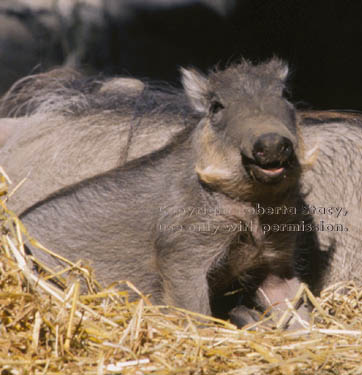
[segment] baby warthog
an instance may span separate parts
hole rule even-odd
[[[300,174],[298,136],[294,107],[282,96],[288,69],[281,61],[274,59],[269,62],[256,66],[243,62],[221,71],[211,71],[207,77],[193,70],[182,69],[184,92],[158,92],[158,96],[169,102],[162,105],[162,116],[175,116],[175,101],[179,102],[179,112],[192,122],[192,126],[186,126],[166,147],[106,172],[61,190],[27,209],[21,216],[29,231],[47,247],[61,252],[63,256],[75,261],[79,258],[91,260],[98,278],[107,283],[123,279],[131,280],[144,294],[150,294],[154,303],[180,306],[200,313],[221,315],[228,310],[222,298],[225,293],[241,289],[251,308],[283,310],[282,303],[285,297],[292,297],[299,285],[293,266],[297,234],[284,228],[300,222],[303,203],[299,188]],[[132,121],[148,118],[158,119],[158,106],[148,104]],[[41,260],[51,265],[58,265],[59,261],[28,246]],[[239,322],[243,323],[253,320],[254,314],[246,308]],[[68,112],[69,119],[77,116],[77,106],[73,114]],[[261,285],[265,295],[256,292]],[[265,230],[277,226],[281,230]]]
[[[18,81],[0,102],[0,112],[5,118],[0,119],[0,162],[16,184],[26,176],[26,181],[18,188],[9,203],[9,207],[20,213],[60,189],[124,164],[129,161],[161,150],[188,129],[193,130],[204,114],[191,110],[185,93],[128,78],[116,78],[104,80],[84,78],[79,73],[66,69],[58,69],[47,73],[30,76]],[[315,290],[332,282],[344,280],[353,280],[362,283],[362,277],[359,269],[362,232],[362,225],[359,217],[362,207],[362,170],[359,165],[362,158],[362,116],[355,113],[299,111],[296,115],[300,133],[299,141],[304,144],[302,163],[303,171],[299,184],[305,201],[298,225],[274,222],[262,225],[263,232],[279,231],[285,228],[298,233],[293,258],[297,274]],[[249,315],[246,305],[255,305],[259,299],[279,302],[287,296],[292,298],[299,284],[297,278],[285,283],[282,277],[268,276],[268,269],[257,272],[247,281],[237,276],[239,262],[243,262],[248,252],[225,252],[236,258],[229,261],[236,265],[230,278],[230,269],[224,266],[217,268],[218,274],[208,272],[208,283],[213,292],[211,301],[214,314],[222,315],[236,305],[231,314],[234,321],[242,324]],[[228,227],[235,232],[246,232],[254,227],[249,224],[249,212],[246,210],[240,222]],[[179,208],[178,215],[206,215],[205,207],[199,205]],[[273,215],[299,214],[294,207],[283,206],[274,211]],[[263,207],[250,200],[249,204],[261,215],[266,213]],[[240,294],[232,293],[226,299],[224,292],[239,288]],[[218,206],[212,214],[221,215]],[[265,307],[265,303],[258,303],[261,310]],[[199,226],[210,231],[212,227]],[[174,230],[183,228],[176,225]]]

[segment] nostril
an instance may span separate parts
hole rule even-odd
[[[258,139],[256,143],[254,144],[253,151],[253,155],[257,160],[261,160],[265,157],[265,153],[266,149],[265,145],[262,141],[261,139]]]
[[[280,149],[280,154],[284,156],[285,157],[289,157],[291,154],[293,150],[293,148],[292,144],[290,140],[284,137],[283,137],[281,142]]]
[[[289,152],[289,145],[285,144],[282,144],[281,147],[281,152],[285,153],[283,152]]]

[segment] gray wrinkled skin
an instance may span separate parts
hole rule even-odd
[[[302,202],[299,191],[298,136],[293,108],[282,96],[287,68],[276,59],[254,67],[245,62],[230,67],[226,70],[212,72],[206,77],[193,70],[183,70],[183,83],[187,97],[177,91],[159,95],[161,104],[148,102],[147,96],[129,95],[125,103],[118,98],[105,108],[110,99],[92,95],[63,108],[56,103],[53,112],[74,120],[83,114],[101,109],[111,116],[115,111],[126,118],[127,108],[132,108],[129,120],[183,119],[189,123],[165,148],[62,190],[26,210],[21,217],[31,233],[48,247],[61,250],[63,255],[73,260],[81,258],[91,260],[98,277],[105,283],[122,279],[129,279],[146,294],[150,293],[155,303],[170,304],[209,314],[215,309],[214,301],[236,285],[241,285],[252,297],[259,285],[271,275],[283,280],[296,280],[293,270],[293,251],[296,239],[296,233],[281,232],[264,234],[261,225],[275,223],[295,223],[300,215],[257,215],[252,207],[277,207],[283,204],[300,208]],[[274,144],[275,137],[283,142],[287,139],[288,151],[276,151]],[[56,265],[57,261],[35,251],[35,255],[51,265]],[[241,231],[234,228],[242,223],[250,225],[250,231]],[[256,152],[264,161],[259,167],[253,162]],[[284,166],[281,172],[274,172],[276,163]],[[42,105],[34,105],[38,116]],[[99,93],[99,87],[92,87],[90,91]],[[141,110],[137,103],[148,103]],[[185,212],[193,208],[201,208],[196,212]],[[264,137],[269,134],[274,136],[264,142]],[[265,303],[260,299],[257,303],[265,308]],[[185,97],[192,105],[184,105]]]
[[[319,112],[304,114],[302,120],[305,125],[301,127],[303,142],[311,148],[315,146],[317,150],[316,159],[305,171],[302,178],[303,190],[306,194],[305,200],[307,205],[317,207],[317,211],[313,213],[314,223],[319,224],[324,221],[324,230],[316,232],[321,251],[329,267],[325,269],[322,285],[325,286],[338,281],[354,280],[358,285],[362,285],[361,259],[362,241],[362,223],[361,219],[362,205],[362,170],[361,166],[362,158],[362,116],[358,114]],[[308,252],[316,250],[307,247]],[[330,208],[340,208],[334,211]]]

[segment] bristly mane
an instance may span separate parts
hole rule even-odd
[[[223,86],[234,88],[253,95],[257,91],[265,92],[263,94],[275,94],[276,89],[281,92],[287,89],[285,83],[288,73],[288,65],[283,61],[277,58],[273,58],[265,62],[257,65],[252,64],[250,61],[243,59],[241,61],[232,63],[225,69],[219,70],[217,67],[209,71],[208,78],[211,84],[212,85],[219,86],[219,82],[221,82]]]
[[[90,115],[104,111],[116,113],[131,109],[136,117],[152,113],[175,115],[182,117],[194,117],[196,121],[200,116],[193,110],[183,90],[175,88],[167,84],[146,82],[143,90],[137,96],[132,92],[128,94],[126,90],[118,92],[114,90],[101,92],[100,88],[107,80],[101,77],[86,77],[75,71],[65,68],[61,68],[45,73],[28,76],[16,82],[0,101],[0,116],[5,117],[14,117],[29,116],[41,113],[52,113],[64,115],[79,116]]]

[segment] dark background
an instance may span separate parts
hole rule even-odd
[[[289,83],[291,98],[299,107],[321,109],[347,109],[362,110],[362,1],[356,0],[219,0],[220,7],[210,6],[209,1],[186,0],[168,1],[152,0],[115,2],[104,0],[104,8],[99,9],[86,5],[76,6],[65,16],[53,10],[30,9],[19,1],[17,9],[12,5],[0,7],[0,13],[14,24],[20,24],[24,31],[16,39],[0,25],[0,88],[3,92],[15,79],[30,73],[45,70],[52,66],[64,64],[79,67],[91,74],[101,72],[106,75],[125,74],[143,78],[171,81],[179,85],[179,67],[191,65],[205,71],[216,63],[221,67],[242,57],[257,63],[276,55],[289,62],[291,73]]]

